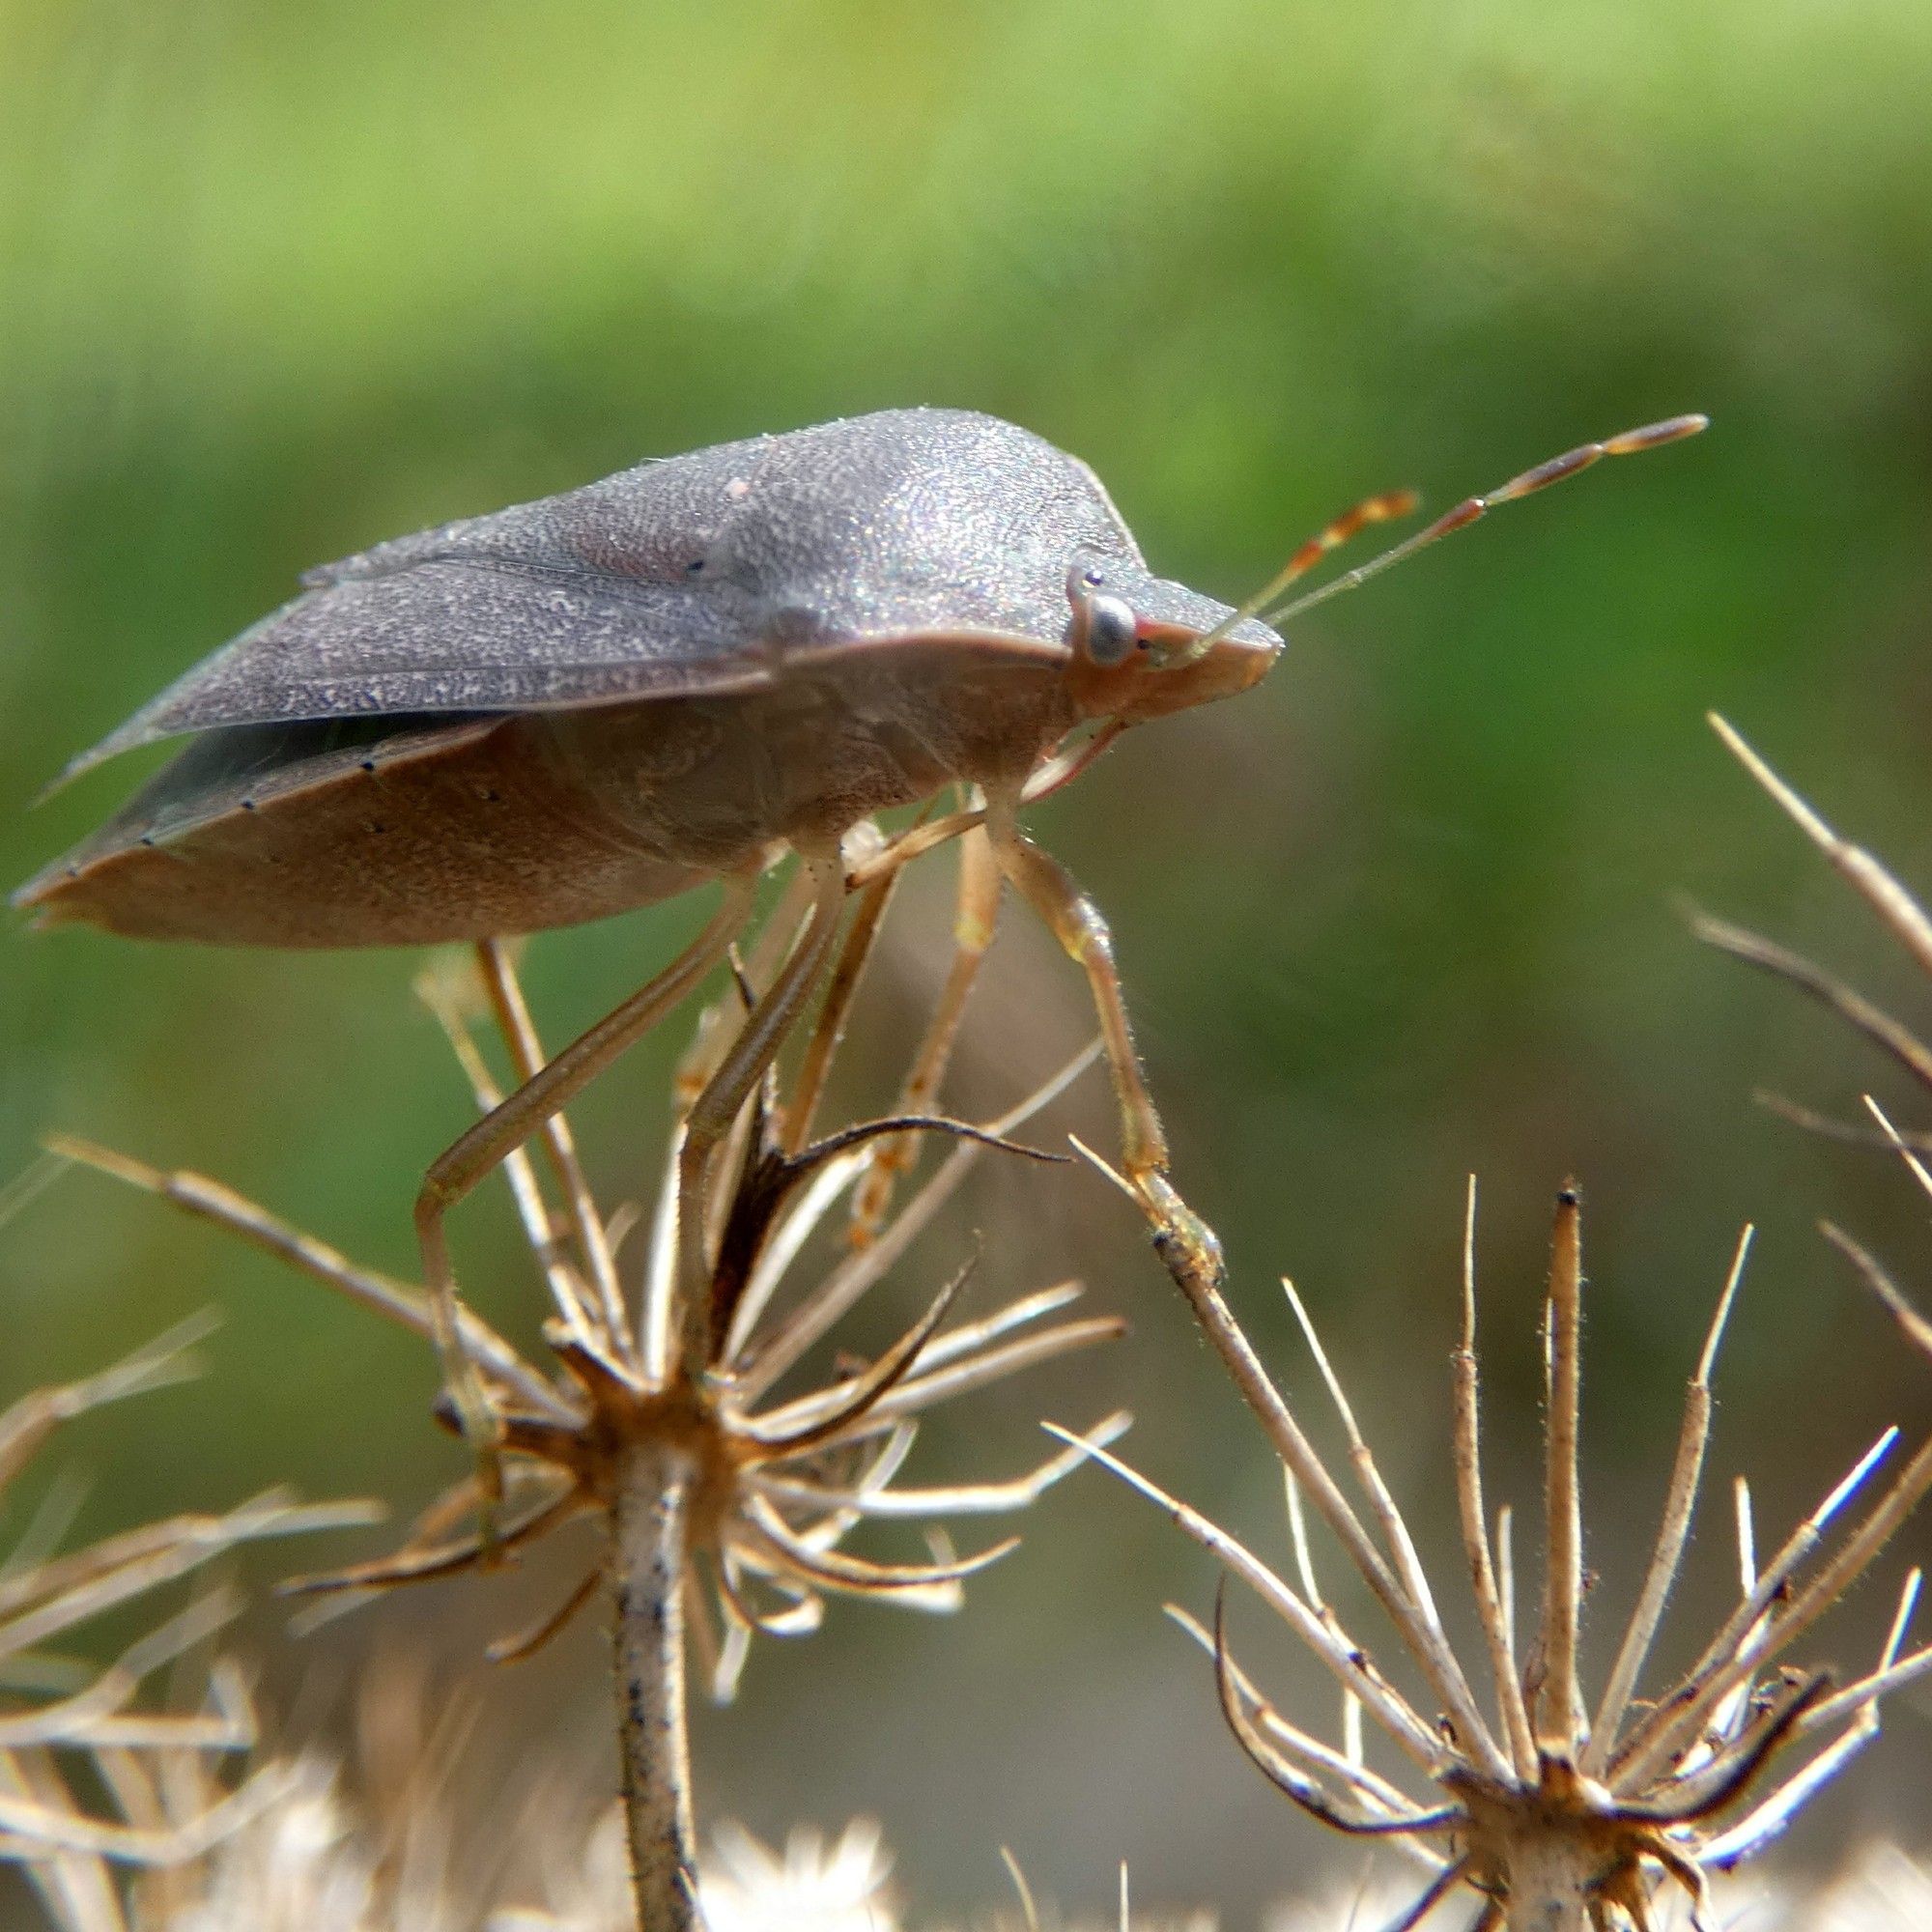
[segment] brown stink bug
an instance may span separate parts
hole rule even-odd
[[[1123,727],[1247,689],[1281,651],[1282,592],[1350,530],[1408,507],[1407,497],[1372,499],[1322,533],[1238,611],[1150,573],[1130,532],[1091,469],[1024,429],[973,412],[911,408],[697,450],[544,499],[395,540],[307,575],[303,593],[200,664],[70,769],[175,734],[189,744],[102,829],[15,895],[44,924],[82,921],[128,935],[309,948],[479,939],[582,922],[722,881],[724,901],[685,953],[460,1139],[430,1170],[415,1214],[430,1285],[446,1300],[449,1277],[440,1226],[444,1210],[717,966],[748,918],[754,879],[781,853],[797,852],[812,889],[800,939],[689,1117],[679,1172],[688,1201],[766,1058],[821,980],[850,886],[840,840],[870,814],[969,784],[997,872],[1038,911],[1090,977],[1123,1117],[1125,1171],[1170,1234],[1209,1242],[1165,1182],[1165,1140],[1136,1062],[1105,923],[1063,868],[1019,830],[1021,803],[1075,772]],[[1683,417],[1571,453],[1457,509],[1318,597],[1602,456],[1656,446],[1703,425]]]

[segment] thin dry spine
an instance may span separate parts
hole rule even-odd
[[[1659,1535],[1605,1684],[1592,1707],[1577,1663],[1582,1598],[1580,1204],[1573,1187],[1558,1196],[1546,1303],[1545,1549],[1536,1642],[1521,1654],[1507,1526],[1491,1541],[1481,1466],[1472,1188],[1465,1240],[1461,1336],[1452,1356],[1452,1456],[1462,1539],[1491,1687],[1481,1699],[1451,1647],[1412,1541],[1299,1299],[1289,1290],[1348,1443],[1349,1466],[1367,1510],[1358,1510],[1230,1312],[1217,1281],[1188,1268],[1183,1248],[1155,1244],[1283,1463],[1290,1482],[1293,1581],[1210,1520],[1094,1443],[1088,1452],[1149,1498],[1277,1612],[1335,1679],[1344,1695],[1343,1742],[1329,1744],[1277,1713],[1232,1656],[1222,1602],[1211,1633],[1181,1611],[1171,1612],[1212,1655],[1223,1716],[1246,1753],[1293,1803],[1331,1830],[1396,1847],[1428,1872],[1426,1887],[1388,1930],[1408,1932],[1456,1892],[1479,1895],[1481,1931],[1604,1932],[1623,1923],[1644,1931],[1661,1877],[1681,1886],[1701,1918],[1710,1875],[1756,1852],[1877,1732],[1880,1698],[1932,1671],[1932,1647],[1900,1656],[1919,1579],[1912,1573],[1879,1659],[1845,1689],[1779,1662],[1865,1573],[1932,1483],[1932,1439],[1879,1487],[1898,1437],[1891,1430],[1763,1565],[1744,1555],[1739,1605],[1682,1678],[1660,1692],[1638,1695],[1652,1644],[1678,1576],[1709,1443],[1712,1376],[1749,1241],[1741,1239],[1689,1386]],[[1380,1668],[1318,1587],[1299,1511],[1304,1500],[1334,1533],[1407,1654],[1405,1674],[1425,1687],[1419,1698]],[[1359,1745],[1363,1719],[1390,1740],[1429,1795],[1369,1766]],[[1748,1490],[1739,1487],[1740,1524],[1748,1522]]]
[[[1001,1845],[999,1855],[1014,1897],[1018,1918],[1001,1914],[983,1921],[976,1921],[975,1932],[1101,1932],[1097,1922],[1083,1920],[1070,1923],[1049,1906],[1043,1911],[1027,1877],[1023,1865],[1009,1846]],[[1179,1918],[1164,1918],[1151,1921],[1134,1915],[1128,1863],[1123,1859],[1118,1868],[1116,1916],[1106,1932],[1216,1932],[1216,1916],[1208,1910],[1189,1912]]]
[[[501,1660],[531,1655],[608,1587],[614,1607],[618,1718],[639,1914],[652,1927],[696,1926],[695,1834],[685,1721],[687,1648],[716,1699],[734,1694],[754,1635],[799,1635],[817,1628],[831,1595],[855,1595],[932,1613],[958,1608],[965,1578],[1009,1552],[1014,1538],[959,1556],[938,1525],[947,1519],[1017,1512],[1081,1463],[1071,1448],[1008,1479],[922,1490],[895,1482],[927,1409],[1026,1369],[1120,1335],[1116,1318],[1067,1316],[1080,1285],[1055,1284],[968,1321],[951,1319],[971,1263],[942,1288],[922,1318],[871,1362],[787,1392],[780,1386],[895,1267],[989,1148],[1047,1159],[1009,1138],[1096,1058],[1091,1048],[999,1120],[981,1124],[899,1113],[811,1139],[810,1128],[885,898],[861,906],[793,1077],[779,1072],[776,1037],[761,1052],[742,1117],[707,1161],[697,1236],[679,1229],[677,1205],[689,1175],[675,1128],[655,1210],[619,1245],[628,1214],[605,1214],[592,1199],[566,1121],[505,1165],[524,1240],[554,1308],[544,1333],[554,1362],[530,1361],[469,1307],[442,1323],[431,1293],[358,1265],[218,1183],[64,1138],[56,1149],[226,1228],[423,1339],[452,1341],[484,1397],[503,1476],[499,1500],[481,1470],[447,1488],[391,1555],[294,1585],[349,1605],[385,1589],[511,1563],[570,1520],[592,1518],[605,1532],[548,1615],[496,1646]],[[422,988],[486,1113],[499,1094],[476,1032],[494,1024],[519,1078],[542,1055],[508,948],[479,948],[480,989],[435,978]],[[734,1047],[734,1028],[792,965],[813,914],[789,894],[734,972],[736,994],[702,1018],[675,1089],[687,1104]],[[859,1240],[812,1240],[908,1136],[952,1143],[942,1160],[895,1204],[876,1189]],[[886,1561],[844,1547],[865,1524],[895,1520],[929,1526],[918,1555]],[[923,1092],[935,1088],[963,994],[949,993],[910,1065]],[[701,1256],[701,1306],[687,1292],[694,1244]],[[452,1429],[468,1421],[446,1396],[438,1416]],[[1095,1426],[1111,1441],[1128,1423],[1116,1413]],[[701,1367],[691,1373],[693,1335],[702,1336]],[[815,1280],[796,1277],[829,1248]]]
[[[1921,973],[1932,980],[1932,917],[1876,856],[1843,838],[1723,718],[1712,713],[1711,726],[1748,773],[1858,893]],[[1747,928],[1697,912],[1691,929],[1708,945],[1802,989],[1877,1046],[1919,1087],[1932,1094],[1932,1049],[1909,1027],[1828,970]],[[1901,1130],[1869,1094],[1861,1096],[1874,1126],[1832,1119],[1777,1094],[1760,1094],[1764,1104],[1811,1130],[1835,1138],[1886,1148],[1896,1153],[1919,1187],[1932,1199],[1932,1171],[1922,1156],[1929,1146],[1924,1136]],[[1826,1220],[1820,1229],[1874,1291],[1911,1346],[1932,1359],[1932,1322],[1918,1312],[1873,1255],[1842,1230]]]
[[[131,1873],[164,1894],[179,1869],[205,1857],[285,1796],[291,1772],[273,1763],[249,1764],[258,1732],[245,1680],[231,1662],[193,1667],[242,1606],[232,1585],[206,1587],[100,1665],[69,1656],[63,1647],[97,1620],[193,1576],[246,1543],[374,1520],[366,1504],[303,1506],[281,1491],[269,1492],[221,1514],[182,1514],[101,1538],[77,1549],[61,1549],[75,1497],[51,1489],[0,1564],[0,1857],[18,1864],[52,1922],[66,1932],[124,1932]],[[0,1497],[8,1492],[64,1426],[101,1406],[170,1386],[198,1374],[192,1350],[213,1325],[205,1319],[185,1323],[95,1377],[28,1394],[0,1415]],[[199,1687],[191,1696],[156,1697],[152,1687],[163,1678]]]

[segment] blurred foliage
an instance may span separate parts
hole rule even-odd
[[[1883,1160],[1807,1139],[1750,1106],[1760,1082],[1843,1111],[1889,1074],[1789,997],[1691,946],[1671,895],[1743,914],[1924,1008],[1851,901],[1710,739],[1699,714],[1719,705],[1843,827],[1932,882],[1932,12],[1916,0],[1283,8],[1261,0],[733,5],[0,0],[0,877],[19,879],[110,808],[130,775],[113,770],[25,811],[61,761],[286,592],[298,569],[404,529],[571,485],[653,454],[908,400],[971,405],[1022,420],[1095,464],[1160,569],[1233,597],[1354,496],[1413,481],[1440,504],[1584,438],[1694,406],[1717,419],[1702,440],[1570,485],[1319,613],[1261,693],[1128,742],[1037,823],[1112,911],[1184,1185],[1230,1239],[1245,1316],[1286,1353],[1269,1270],[1294,1269],[1382,1435],[1440,1390],[1463,1172],[1486,1177],[1494,1386],[1526,1394],[1546,1196],[1572,1168],[1591,1188],[1598,1481],[1628,1486],[1632,1539],[1661,1493],[1672,1403],[1738,1221],[1766,1227],[1729,1363],[1718,1465],[1759,1469],[1766,1520],[1783,1521],[1882,1420],[1926,1421],[1932,1396],[1809,1229],[1829,1210],[1932,1286],[1919,1202]],[[705,1791],[771,1831],[809,1807],[883,1806],[916,1883],[983,1895],[1003,1838],[1049,1889],[1094,1888],[1125,1850],[1157,1893],[1251,1900],[1314,1852],[1221,1740],[1199,1664],[1152,1614],[1158,1592],[1207,1589],[1178,1537],[1099,1484],[1065,1494],[956,1631],[902,1630],[855,1607],[808,1665],[781,1656],[700,1743]],[[182,952],[0,934],[0,1180],[57,1124],[222,1176],[367,1258],[406,1269],[410,1192],[467,1104],[408,988],[412,960]],[[99,1428],[101,1512],[218,1503],[277,1476],[414,1500],[432,1486],[421,1353],[157,1208],[71,1176],[0,1234],[8,1390],[82,1371],[203,1302],[229,1314],[217,1388],[181,1408],[173,1457]],[[995,1274],[1088,1266],[1140,1332],[1109,1377],[1145,1416],[1136,1455],[1202,1502],[1276,1534],[1260,1447],[1097,1185],[1050,1175],[982,1192]],[[556,1038],[623,993],[696,917],[675,905],[532,947],[532,989]],[[985,1011],[1034,1014],[1042,1063],[1087,1025],[1071,977],[1014,918]],[[585,1112],[600,1161],[645,1172],[670,1041],[647,1047]],[[534,1297],[490,1268],[491,1206],[461,1231],[471,1289],[507,1321]],[[1004,1098],[1028,1069],[968,1071],[968,1091]],[[597,1694],[593,1646],[558,1677]],[[944,917],[936,874],[904,927]],[[1014,1465],[1033,1455],[1026,1407],[1010,1415]]]

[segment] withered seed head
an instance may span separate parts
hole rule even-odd
[[[945,1325],[972,1269],[960,1268],[916,1323],[880,1356],[782,1395],[778,1386],[897,1262],[987,1148],[1047,1159],[1005,1137],[1093,1060],[1091,1051],[1007,1118],[984,1129],[922,1111],[892,1114],[813,1141],[807,1136],[844,1017],[839,987],[849,988],[878,923],[862,913],[831,1001],[788,1088],[770,1071],[710,1173],[702,1245],[708,1273],[703,1371],[690,1375],[677,1340],[695,1316],[680,1304],[674,1135],[660,1203],[643,1235],[642,1282],[626,1290],[615,1263],[629,1221],[597,1209],[565,1120],[552,1122],[543,1147],[554,1178],[547,1189],[527,1151],[506,1164],[526,1245],[554,1303],[544,1332],[554,1365],[528,1361],[468,1308],[457,1318],[461,1350],[486,1396],[504,1484],[500,1504],[471,1476],[440,1495],[392,1555],[289,1585],[353,1604],[370,1592],[504,1564],[577,1518],[607,1519],[643,1463],[671,1456],[692,1472],[686,1608],[716,1696],[732,1694],[753,1634],[796,1634],[817,1627],[827,1594],[862,1595],[930,1612],[957,1607],[963,1579],[1009,1551],[1013,1539],[960,1558],[935,1528],[917,1561],[878,1561],[843,1548],[855,1529],[875,1517],[926,1521],[1021,1509],[1081,1463],[1070,1448],[1018,1479],[940,1489],[894,1487],[924,1409],[1033,1365],[1120,1335],[1125,1324],[1106,1316],[1054,1321],[1081,1293],[1072,1282],[1033,1293],[977,1321]],[[372,1273],[201,1176],[171,1173],[66,1138],[55,1150],[157,1193],[267,1247],[316,1278],[428,1336],[433,1313],[420,1290]],[[501,1098],[473,1028],[486,1003],[520,1067],[542,1061],[507,947],[479,948],[485,1002],[435,976],[421,985],[485,1110]],[[605,1573],[601,1553],[549,1617],[495,1647],[498,1659],[531,1655],[592,1600]],[[863,1192],[864,1222],[807,1289],[793,1287],[813,1237],[845,1200]],[[914,1137],[952,1139],[952,1153],[895,1208],[888,1184]],[[704,1017],[690,1061],[714,1063],[730,1040],[729,1010]],[[773,966],[771,947],[740,967],[741,991]],[[927,1042],[914,1067],[930,1091],[943,1059]],[[703,1065],[680,1068],[679,1093],[702,1086]],[[1097,1426],[1102,1439],[1116,1439],[1128,1418],[1115,1414]],[[458,1429],[456,1406],[445,1392],[438,1418]]]
[[[1710,1373],[1749,1244],[1746,1230],[1688,1393],[1667,1498],[1651,1562],[1604,1691],[1592,1709],[1577,1671],[1583,1593],[1578,1441],[1582,1278],[1577,1193],[1567,1186],[1558,1198],[1548,1294],[1544,1587],[1538,1625],[1526,1648],[1519,1640],[1507,1509],[1492,1530],[1483,1492],[1478,1435],[1472,1186],[1466,1237],[1463,1336],[1453,1355],[1454,1467],[1464,1548],[1492,1690],[1488,1709],[1449,1641],[1413,1543],[1293,1287],[1288,1290],[1341,1419],[1367,1519],[1318,1452],[1209,1279],[1173,1271],[1285,1465],[1296,1566],[1291,1582],[1236,1540],[1094,1444],[1089,1452],[1169,1512],[1178,1524],[1276,1610],[1337,1679],[1344,1695],[1344,1742],[1330,1746],[1285,1718],[1260,1694],[1230,1651],[1223,1605],[1210,1633],[1179,1609],[1170,1613],[1212,1654],[1224,1718],[1250,1759],[1294,1803],[1333,1831],[1390,1841],[1428,1875],[1425,1889],[1388,1932],[1407,1932],[1457,1889],[1481,1895],[1481,1932],[1644,1931],[1659,1876],[1682,1886],[1701,1915],[1710,1873],[1731,1867],[1780,1832],[1798,1808],[1877,1733],[1879,1698],[1932,1669],[1932,1647],[1899,1657],[1920,1578],[1913,1572],[1875,1668],[1835,1693],[1825,1675],[1779,1662],[1865,1571],[1932,1483],[1932,1440],[1926,1441],[1855,1524],[1837,1523],[1897,1442],[1891,1430],[1761,1567],[1751,1543],[1747,1491],[1739,1486],[1741,1604],[1676,1685],[1645,1701],[1635,1695],[1688,1538],[1711,1421]],[[1316,1582],[1302,1511],[1312,1503],[1380,1604],[1427,1693],[1413,1697],[1346,1630]],[[1368,1765],[1360,1746],[1364,1714],[1389,1738],[1431,1792],[1425,1801]],[[1774,1784],[1776,1768],[1814,1742],[1805,1763]]]

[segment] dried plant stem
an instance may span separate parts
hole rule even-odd
[[[1275,1446],[1288,1475],[1290,1531],[1299,1590],[1214,1523],[1090,1440],[1088,1454],[1164,1509],[1182,1530],[1268,1604],[1345,1688],[1340,1747],[1323,1744],[1272,1709],[1230,1654],[1223,1601],[1212,1633],[1179,1618],[1212,1655],[1223,1718],[1247,1757],[1297,1806],[1336,1832],[1402,1844],[1433,1874],[1428,1888],[1386,1932],[1410,1932],[1454,1891],[1484,1899],[1472,1932],[1643,1932],[1663,1881],[1689,1894],[1691,1926],[1709,1926],[1708,1874],[1756,1851],[1877,1732],[1879,1696],[1932,1674],[1932,1645],[1901,1655],[1920,1578],[1909,1578],[1877,1665],[1833,1697],[1824,1673],[1771,1666],[1849,1591],[1932,1484],[1930,1441],[1844,1531],[1833,1529],[1899,1441],[1891,1429],[1760,1570],[1741,1507],[1741,1603],[1676,1689],[1639,1699],[1637,1690],[1686,1545],[1710,1432],[1712,1371],[1748,1243],[1741,1240],[1689,1386],[1659,1538],[1593,1724],[1578,1675],[1584,1583],[1579,1469],[1582,1281],[1578,1195],[1570,1183],[1558,1195],[1547,1289],[1543,1576],[1533,1651],[1518,1661],[1507,1509],[1489,1537],[1480,1468],[1472,1203],[1464,1225],[1462,1332],[1452,1358],[1453,1459],[1466,1566],[1498,1689],[1499,1725],[1466,1719],[1467,1680],[1455,1662],[1411,1540],[1299,1297],[1290,1295],[1344,1430],[1349,1462],[1370,1506],[1360,1520],[1233,1319],[1214,1277],[1156,1222],[1155,1247]],[[1305,1496],[1338,1537],[1440,1703],[1436,1717],[1382,1674],[1318,1589],[1300,1500]],[[1417,1800],[1362,1765],[1362,1719],[1371,1719],[1429,1778],[1432,1800]],[[1819,1743],[1801,1768],[1767,1792],[1768,1768],[1791,1745]],[[1747,1815],[1727,1831],[1722,1814],[1748,1805]]]
[[[1231,1312],[1222,1293],[1219,1256],[1175,1235],[1170,1226],[1149,1210],[1156,1225],[1155,1251],[1279,1457],[1340,1542],[1386,1613],[1441,1704],[1489,1771],[1507,1776],[1508,1763],[1476,1706],[1467,1682],[1448,1644],[1439,1622],[1413,1600],[1389,1561],[1385,1559],[1306,1435]],[[1077,1151],[1140,1205],[1140,1193],[1077,1139],[1070,1137]]]
[[[807,1044],[805,1057],[786,1110],[782,1138],[785,1152],[795,1156],[807,1147],[821,1100],[880,926],[902,874],[894,871],[854,895],[857,906],[837,962],[824,990],[818,1017]]]
[[[1697,913],[1690,920],[1692,933],[1705,944],[1795,985],[1836,1013],[1890,1056],[1920,1085],[1932,1088],[1932,1055],[1910,1029],[1842,981],[1792,952],[1732,923]]]
[[[639,1924],[646,1932],[702,1932],[696,1898],[696,1836],[688,1737],[684,1602],[689,1528],[696,1472],[688,1455],[673,1446],[651,1443],[642,1446],[623,1471],[615,1498],[611,1530],[614,1672],[621,1775]]]
[[[1588,1849],[1571,1840],[1555,1836],[1525,1842],[1512,1866],[1507,1923],[1511,1932],[1586,1932],[1593,1916],[1588,1902],[1596,1875]]]
[[[1552,1240],[1548,1303],[1548,1419],[1546,1435],[1546,1532],[1547,1571],[1542,1641],[1545,1673],[1538,1712],[1539,1745],[1570,1758],[1582,1740],[1583,1713],[1577,1674],[1577,1644],[1582,1578],[1580,1493],[1578,1480],[1578,1432],[1580,1398],[1581,1278],[1578,1198],[1573,1182],[1560,1192]]]
[[[339,1252],[210,1178],[188,1170],[166,1171],[72,1135],[51,1134],[45,1138],[48,1151],[61,1159],[84,1165],[162,1198],[192,1215],[209,1220],[370,1310],[423,1336],[433,1338],[435,1326],[428,1299],[419,1289],[353,1264]],[[464,1349],[483,1372],[525,1402],[568,1415],[548,1384],[517,1356],[510,1345],[472,1311],[459,1307],[457,1331]]]
[[[1719,714],[1710,713],[1707,720],[1722,741],[1757,781],[1864,897],[1923,971],[1932,974],[1932,923],[1906,890],[1873,854],[1841,838]]]
[[[1487,1528],[1480,1447],[1480,1377],[1476,1352],[1475,1178],[1470,1176],[1464,1220],[1463,1328],[1459,1345],[1452,1354],[1452,1389],[1454,1408],[1453,1454],[1460,1518],[1476,1605],[1490,1657],[1504,1731],[1519,1776],[1529,1777],[1536,1768],[1536,1747],[1515,1654],[1509,1586],[1499,1581]]]
[[[1601,1776],[1626,1716],[1676,1578],[1698,1494],[1712,1417],[1712,1380],[1718,1350],[1739,1287],[1754,1231],[1748,1225],[1743,1231],[1695,1371],[1688,1388],[1677,1451],[1651,1565],[1602,1698],[1581,1765],[1586,1775]]]

